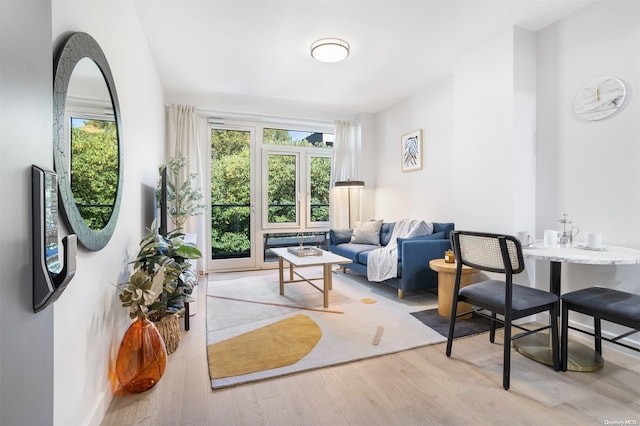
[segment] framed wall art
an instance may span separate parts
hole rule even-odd
[[[407,134],[406,134],[401,137],[401,151],[402,171],[405,172],[419,170],[423,168],[422,137],[422,130],[420,129]]]

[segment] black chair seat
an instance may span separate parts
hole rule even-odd
[[[478,305],[486,308],[491,307],[497,313],[504,315],[505,301],[505,285],[504,281],[493,280],[486,281],[462,288],[459,293],[459,301],[471,300]],[[512,284],[512,311],[516,312],[521,311],[526,311],[545,305],[558,302],[558,297],[549,292],[516,284]],[[525,313],[524,315],[511,318],[514,319],[529,315]]]
[[[631,346],[619,341],[623,338],[640,331],[640,295],[625,292],[609,288],[597,287],[591,287],[563,294],[562,296],[561,355],[562,370],[566,372],[568,365],[568,330],[572,329],[594,337],[595,352],[602,354],[602,340],[610,342],[636,351],[640,351],[637,347]],[[594,323],[593,332],[577,327],[568,326],[570,310],[594,317]],[[602,337],[601,326],[602,320],[618,324],[632,329],[631,331],[612,338]]]
[[[562,301],[571,305],[570,309],[576,311],[594,316],[594,315],[606,320],[630,327],[636,327],[640,326],[640,295],[633,294],[613,289],[600,287],[592,287],[564,294],[562,297]]]

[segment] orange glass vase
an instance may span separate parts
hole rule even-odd
[[[116,374],[122,387],[128,391],[136,393],[145,391],[157,384],[166,369],[167,354],[164,342],[155,325],[145,317],[139,317],[130,326],[123,338],[118,353],[116,363]]]

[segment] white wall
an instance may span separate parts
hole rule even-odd
[[[493,36],[459,58],[451,76],[376,115],[377,133],[376,158],[374,171],[375,199],[375,217],[387,220],[415,217],[438,221],[454,221],[459,229],[476,229],[514,233],[521,228],[533,231],[535,194],[535,35],[525,30],[509,30]],[[404,173],[400,169],[400,135],[423,128],[424,146],[424,167],[421,171]],[[517,56],[519,67],[513,66]]]
[[[0,1],[0,157],[2,161],[0,184],[2,199],[0,221],[3,225],[0,242],[0,425],[44,425],[53,423],[53,310],[46,310],[34,315],[32,300],[31,224],[31,165],[35,164],[52,169],[52,114],[51,7],[48,2],[22,1]]]
[[[376,115],[376,132],[375,161],[363,164],[364,173],[367,177],[368,196],[372,194],[375,187],[375,210],[370,218],[378,218],[391,222],[406,218],[424,219],[428,221],[447,222],[454,221],[454,200],[452,168],[455,161],[454,155],[453,114],[453,80],[448,78],[429,87],[407,99]],[[401,168],[401,136],[422,128],[423,136],[423,169],[404,173]]]
[[[640,248],[640,103],[637,95],[640,87],[640,3],[621,2],[599,2],[541,31],[537,39],[538,75],[537,200],[536,220],[538,230],[555,228],[555,222],[565,212],[582,231],[602,231],[604,243]],[[628,98],[623,110],[608,119],[590,122],[579,119],[573,112],[573,100],[581,86],[601,76],[611,76],[619,78],[627,84]],[[640,266],[607,266],[565,265],[562,278],[563,292],[597,284],[640,293]]]
[[[116,383],[112,370],[121,338],[129,323],[128,312],[120,306],[114,284],[125,281],[128,275],[128,263],[135,255],[143,226],[142,197],[143,184],[155,187],[158,167],[164,160],[164,99],[161,85],[132,1],[79,1],[53,0],[53,46],[58,47],[64,35],[77,31],[87,32],[97,40],[110,64],[119,98],[122,118],[122,136],[121,147],[124,151],[124,186],[121,209],[114,236],[105,248],[97,252],[79,250],[76,275],[62,296],[53,307],[55,320],[54,335],[55,374],[54,397],[54,423],[64,425],[95,423],[100,421],[112,397],[112,388]],[[45,151],[50,152],[52,147],[48,143]]]
[[[536,92],[537,83],[536,72],[537,57],[536,52],[536,33],[516,28],[514,32],[514,82],[513,105],[514,117],[513,158],[514,172],[511,177],[514,207],[513,232],[525,230],[536,236],[535,220],[536,202],[536,127],[537,123],[536,116],[537,97]]]
[[[539,195],[545,202],[538,204],[537,220],[541,227],[555,227],[555,221],[565,212],[584,231],[602,231],[606,243],[640,247],[640,146],[638,142],[640,134],[640,107],[637,95],[640,84],[640,4],[627,2],[609,2],[596,4],[542,31],[538,37],[539,124],[538,139],[538,155]],[[621,112],[605,120],[588,122],[578,118],[573,111],[574,98],[579,89],[590,81],[600,76],[613,76],[621,79],[627,84],[628,94],[626,105]],[[553,165],[553,172],[549,174],[549,164]]]
[[[459,58],[454,68],[454,148],[453,177],[455,210],[454,217],[457,229],[463,229],[512,234],[524,229],[535,235],[535,218],[536,158],[535,154],[536,102],[536,52],[535,33],[515,28],[496,34]],[[520,277],[520,282],[526,284],[535,280],[535,261],[527,262],[526,274]]]
[[[364,220],[375,219],[375,183],[377,178],[376,163],[377,154],[376,150],[377,146],[377,139],[376,116],[373,114],[362,114],[358,120],[361,125],[361,158],[360,177],[365,183],[365,187],[361,189],[360,208],[360,218]]]

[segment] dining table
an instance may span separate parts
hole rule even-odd
[[[550,266],[549,291],[561,297],[562,292],[561,271],[563,263],[597,265],[629,265],[640,264],[640,250],[636,249],[612,245],[604,245],[598,248],[591,248],[579,243],[575,243],[564,247],[545,245],[543,240],[536,240],[532,245],[523,248],[523,257],[531,259],[549,262]],[[568,347],[568,369],[572,371],[594,371],[600,369],[604,362],[601,356],[595,350],[575,341],[571,340]],[[513,345],[519,352],[530,358],[548,365],[553,365],[553,361],[549,336],[542,336],[534,334],[517,340]],[[605,285],[608,283],[596,283],[600,285]]]

